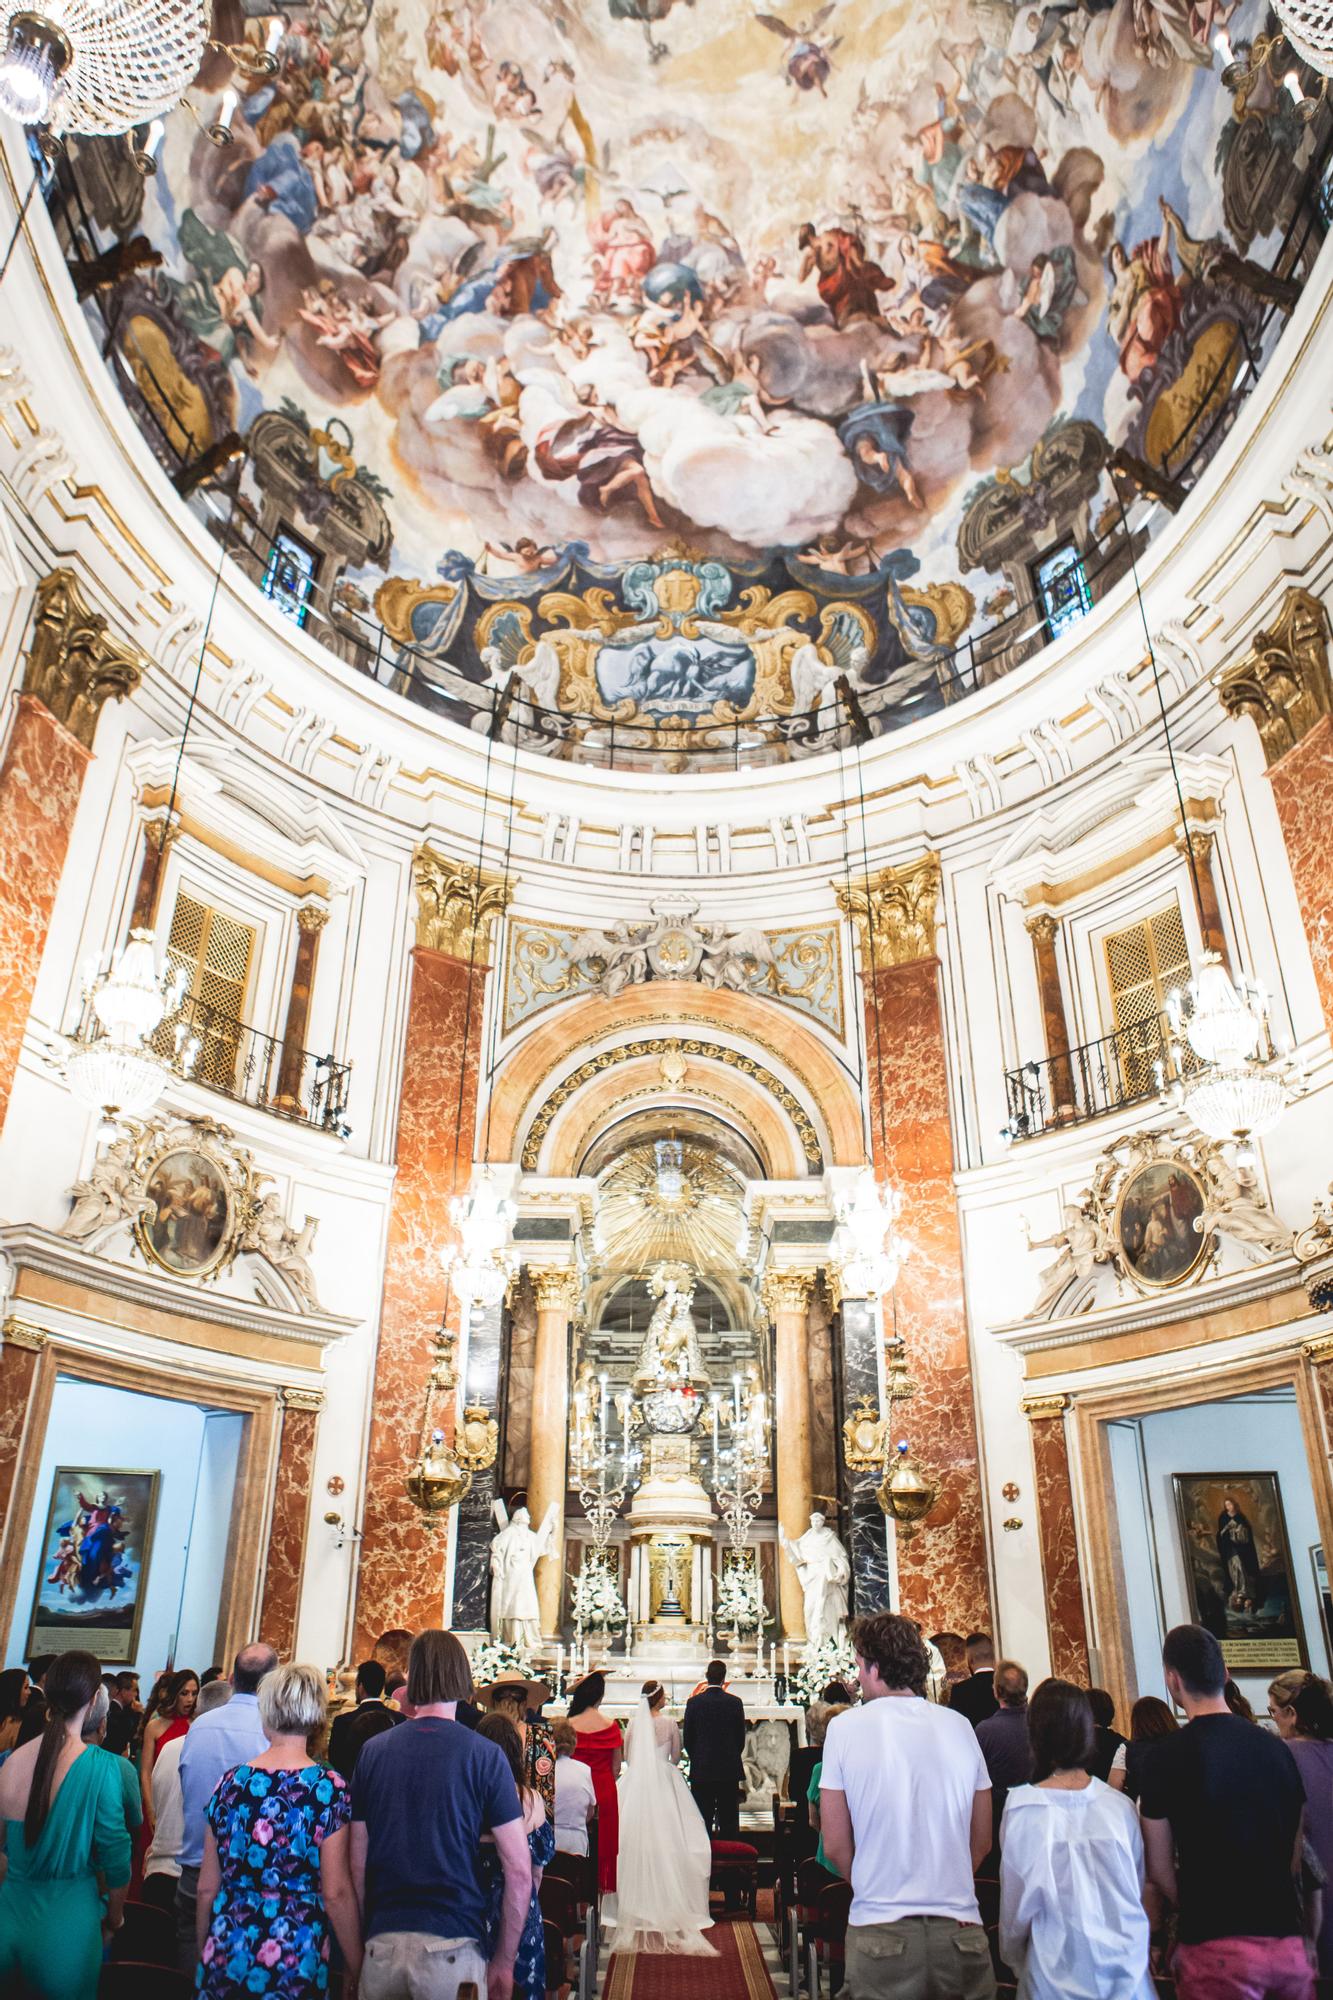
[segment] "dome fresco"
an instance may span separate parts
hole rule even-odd
[[[229,31],[276,53],[275,76],[204,75],[141,191],[105,147],[83,148],[74,166],[97,221],[147,235],[163,259],[97,296],[127,394],[157,450],[173,467],[240,433],[246,557],[345,657],[462,718],[511,680],[555,737],[616,721],[677,749],[704,744],[716,723],[795,714],[790,747],[816,741],[811,712],[848,694],[875,730],[1005,672],[1124,568],[1127,551],[1107,461],[1117,446],[1170,489],[1199,471],[1298,289],[1272,275],[1303,178],[1324,137],[1286,89],[1224,67],[1264,26],[1264,9],[1197,0],[1090,0],[1019,6],[984,0],[916,8],[859,0],[761,13],[737,0],[325,0],[286,16],[236,11]],[[219,148],[204,128],[220,118],[233,136]]]

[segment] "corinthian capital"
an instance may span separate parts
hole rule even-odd
[[[776,1318],[779,1313],[796,1312],[803,1314],[807,1311],[815,1282],[814,1271],[799,1270],[789,1271],[770,1271],[765,1277],[762,1286],[763,1303],[770,1316]]]
[[[425,845],[414,855],[413,874],[418,906],[416,945],[462,959],[488,960],[495,923],[512,900],[512,882],[505,877],[452,859]]]
[[[581,1290],[579,1275],[575,1269],[567,1267],[529,1269],[537,1312],[562,1311],[571,1317],[578,1304]]]
[[[147,660],[138,650],[112,637],[106,617],[89,609],[71,569],[61,567],[49,573],[37,586],[33,631],[24,673],[24,692],[35,697],[90,751],[102,705],[109,699],[120,700],[138,688]]]
[[[901,868],[887,868],[859,883],[836,887],[840,909],[856,924],[861,940],[863,965],[875,971],[903,966],[936,955],[937,906],[941,876],[938,856],[931,853]]]

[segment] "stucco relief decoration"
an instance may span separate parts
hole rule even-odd
[[[58,1232],[93,1253],[113,1260],[135,1255],[182,1281],[217,1280],[246,1254],[261,1260],[280,1283],[267,1286],[267,1300],[303,1314],[321,1312],[310,1261],[318,1220],[307,1216],[298,1232],[283,1218],[281,1198],[249,1150],[238,1144],[230,1128],[207,1119],[168,1116],[123,1121],[128,1130],[99,1153],[86,1176],[70,1188],[71,1210]]]
[[[511,924],[506,961],[503,1018],[506,1033],[554,1002],[592,991],[614,997],[628,986],[659,978],[690,979],[711,988],[762,993],[814,1018],[836,1036],[843,1034],[843,993],[836,931],[830,926],[775,931],[694,922],[699,905],[687,899],[654,902],[650,922],[618,922],[608,932],[580,931],[518,919]]]
[[[413,858],[413,879],[417,899],[416,946],[464,960],[488,961],[495,928],[513,898],[513,880],[451,859],[430,846],[422,846]]]
[[[1276,620],[1255,635],[1247,654],[1224,672],[1218,684],[1218,698],[1229,714],[1250,716],[1259,730],[1267,765],[1272,766],[1330,712],[1331,695],[1328,655],[1328,616],[1320,600],[1304,589],[1289,589]]]
[[[1177,470],[1213,414],[1233,409],[1273,254],[1316,138],[1285,91],[1247,84],[1215,51],[1223,23],[1241,55],[1267,18],[1248,0],[1087,0],[1056,10],[961,0],[931,16],[884,0],[839,0],[816,21],[731,0],[584,0],[556,9],[525,0],[319,0],[296,11],[233,6],[233,33],[275,51],[277,74],[206,76],[168,125],[155,178],[114,201],[118,228],[142,233],[163,262],[133,276],[129,313],[111,292],[107,317],[144,414],[198,451],[277,412],[341,444],[381,497],[392,541],[343,579],[387,624],[409,640],[413,691],[465,719],[489,704],[490,648],[564,700],[689,736],[716,710],[791,712],[790,653],[809,648],[811,688],[835,665],[878,697],[889,726],[943,700],[939,650],[1004,618],[1003,574],[972,598],[959,583],[959,523],[976,482],[1019,469],[1066,419]],[[761,598],[757,622],[789,634],[761,648],[725,615],[727,638],[625,637],[641,621],[630,580],[677,546],[691,553],[671,574],[720,571],[715,608]],[[89,148],[88,195],[132,175],[123,149]],[[208,143],[228,83],[238,94],[226,149]],[[240,479],[256,513],[265,500],[252,457]]]
[[[1194,1133],[1181,1135],[1161,1131],[1132,1134],[1107,1149],[1097,1162],[1089,1189],[1063,1205],[1061,1224],[1049,1237],[1028,1240],[1029,1250],[1055,1250],[1055,1258],[1038,1273],[1038,1291],[1026,1319],[1064,1317],[1197,1281],[1210,1272],[1243,1269],[1293,1252],[1293,1233],[1273,1211],[1253,1169],[1235,1158],[1235,1148]]]

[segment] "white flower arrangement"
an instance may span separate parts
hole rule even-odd
[[[792,1695],[806,1706],[818,1700],[825,1686],[832,1681],[841,1681],[854,1694],[857,1682],[855,1653],[846,1632],[823,1639],[815,1646],[808,1647],[800,1664],[791,1675],[789,1685]]]
[[[773,1616],[763,1608],[761,1579],[756,1569],[737,1564],[724,1567],[714,1604],[714,1618],[718,1630],[733,1630],[747,1634],[773,1622]]]
[[[470,1659],[474,1685],[479,1688],[489,1685],[498,1677],[505,1674],[520,1673],[526,1677],[532,1677],[533,1661],[521,1649],[493,1638],[481,1640]]]
[[[594,1556],[584,1564],[574,1581],[571,1600],[571,1611],[576,1626],[583,1630],[618,1630],[626,1624],[627,1616],[614,1573],[605,1561]]]

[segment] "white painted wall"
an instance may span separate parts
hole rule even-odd
[[[137,1394],[61,1377],[55,1386],[46,1441],[39,1470],[37,1504],[23,1551],[15,1620],[6,1651],[7,1665],[24,1661],[54,1469],[63,1464],[161,1474],[145,1604],[136,1658],[130,1663],[147,1679],[163,1667],[174,1639],[175,1662],[201,1672],[214,1662],[218,1614],[244,1417],[184,1402]]]

